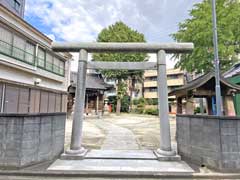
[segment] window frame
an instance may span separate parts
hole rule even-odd
[[[25,62],[29,63],[33,65],[35,65],[36,57],[36,45],[35,45],[29,41],[27,39],[25,42],[25,58],[24,56]],[[32,54],[29,52],[27,52],[27,46],[28,44],[32,46],[33,46],[33,54]],[[33,59],[33,61],[31,62],[27,61],[26,59],[26,55],[32,55]]]
[[[0,51],[3,54],[17,60],[31,65],[47,71],[60,76],[65,77],[65,60],[59,56],[55,53],[47,49],[36,42],[17,32],[7,27],[1,25],[0,27],[4,30],[2,31],[5,32],[11,36],[9,36],[10,40],[8,39],[1,38],[0,43],[1,43],[3,47],[6,42],[6,52],[2,51]],[[53,66],[51,68],[47,68],[47,53],[49,53],[52,57],[52,62],[49,63]],[[21,48],[18,47],[14,45],[15,38],[17,42],[18,38],[22,40],[24,44]],[[28,44],[32,45],[34,48],[31,54],[28,48]],[[29,61],[29,57],[27,61],[27,57],[29,56],[32,55],[33,57],[32,61]],[[17,52],[21,52],[21,57],[17,56]],[[54,64],[54,59],[57,59],[58,62]],[[39,56],[39,52],[44,54],[41,55],[43,56]],[[13,50],[16,49],[15,51]],[[55,71],[54,69],[55,66]]]
[[[45,49],[39,46],[37,52],[38,50],[36,58],[37,60],[37,67],[45,70],[46,68],[46,51],[44,50]],[[39,55],[40,49],[43,53],[43,57],[39,57]],[[43,62],[43,66],[39,64],[40,61],[39,60],[40,58]]]
[[[54,55],[51,53],[47,51],[46,50],[45,57],[46,55],[45,62],[45,70],[50,71],[48,72],[53,72],[53,67]],[[51,68],[49,69],[46,67],[48,66],[47,63],[48,63],[47,58],[47,54],[51,56],[51,63],[48,64],[51,64]]]

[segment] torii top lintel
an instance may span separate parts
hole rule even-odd
[[[187,53],[192,51],[194,47],[193,43],[122,43],[110,42],[106,43],[92,42],[88,43],[82,42],[53,42],[52,47],[53,50],[57,52],[78,52],[82,49],[84,49],[88,52],[90,53],[99,52],[137,52],[152,53],[156,53],[160,50],[164,50],[167,53]]]

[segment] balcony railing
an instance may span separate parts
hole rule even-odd
[[[1,40],[0,41],[0,53],[13,58],[17,60],[33,66],[35,66],[35,64],[40,68],[55,74],[62,76],[64,76],[65,72],[65,69],[55,65],[53,63],[49,63],[45,61],[45,59],[40,58],[24,50],[14,46],[13,45]]]

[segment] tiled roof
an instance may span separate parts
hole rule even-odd
[[[209,72],[191,81],[185,85],[181,87],[175,89],[170,92],[169,93],[170,97],[171,95],[175,95],[182,92],[186,92],[192,90],[193,90],[202,86],[212,79],[213,78],[215,78],[214,73],[215,72]],[[238,91],[240,91],[240,86],[233,84],[226,79],[222,77],[220,79],[221,85],[224,85],[230,88],[234,89]],[[212,84],[213,88],[215,85],[216,84]]]
[[[235,76],[236,75],[240,75],[240,63],[238,63],[234,65],[230,70],[226,71],[223,75],[225,78],[229,78]]]
[[[109,86],[109,85],[105,83],[101,75],[97,73],[89,73],[88,75],[87,73],[86,82],[86,89],[93,89],[106,90]],[[71,85],[72,87],[76,87],[77,77],[77,73],[75,72],[71,72],[70,81],[71,79]]]

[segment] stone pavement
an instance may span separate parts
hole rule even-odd
[[[138,150],[139,148],[139,147],[135,139],[135,135],[129,129],[119,126],[109,123],[103,123],[105,127],[107,130],[107,134],[103,143],[101,147],[101,149],[122,150]]]

